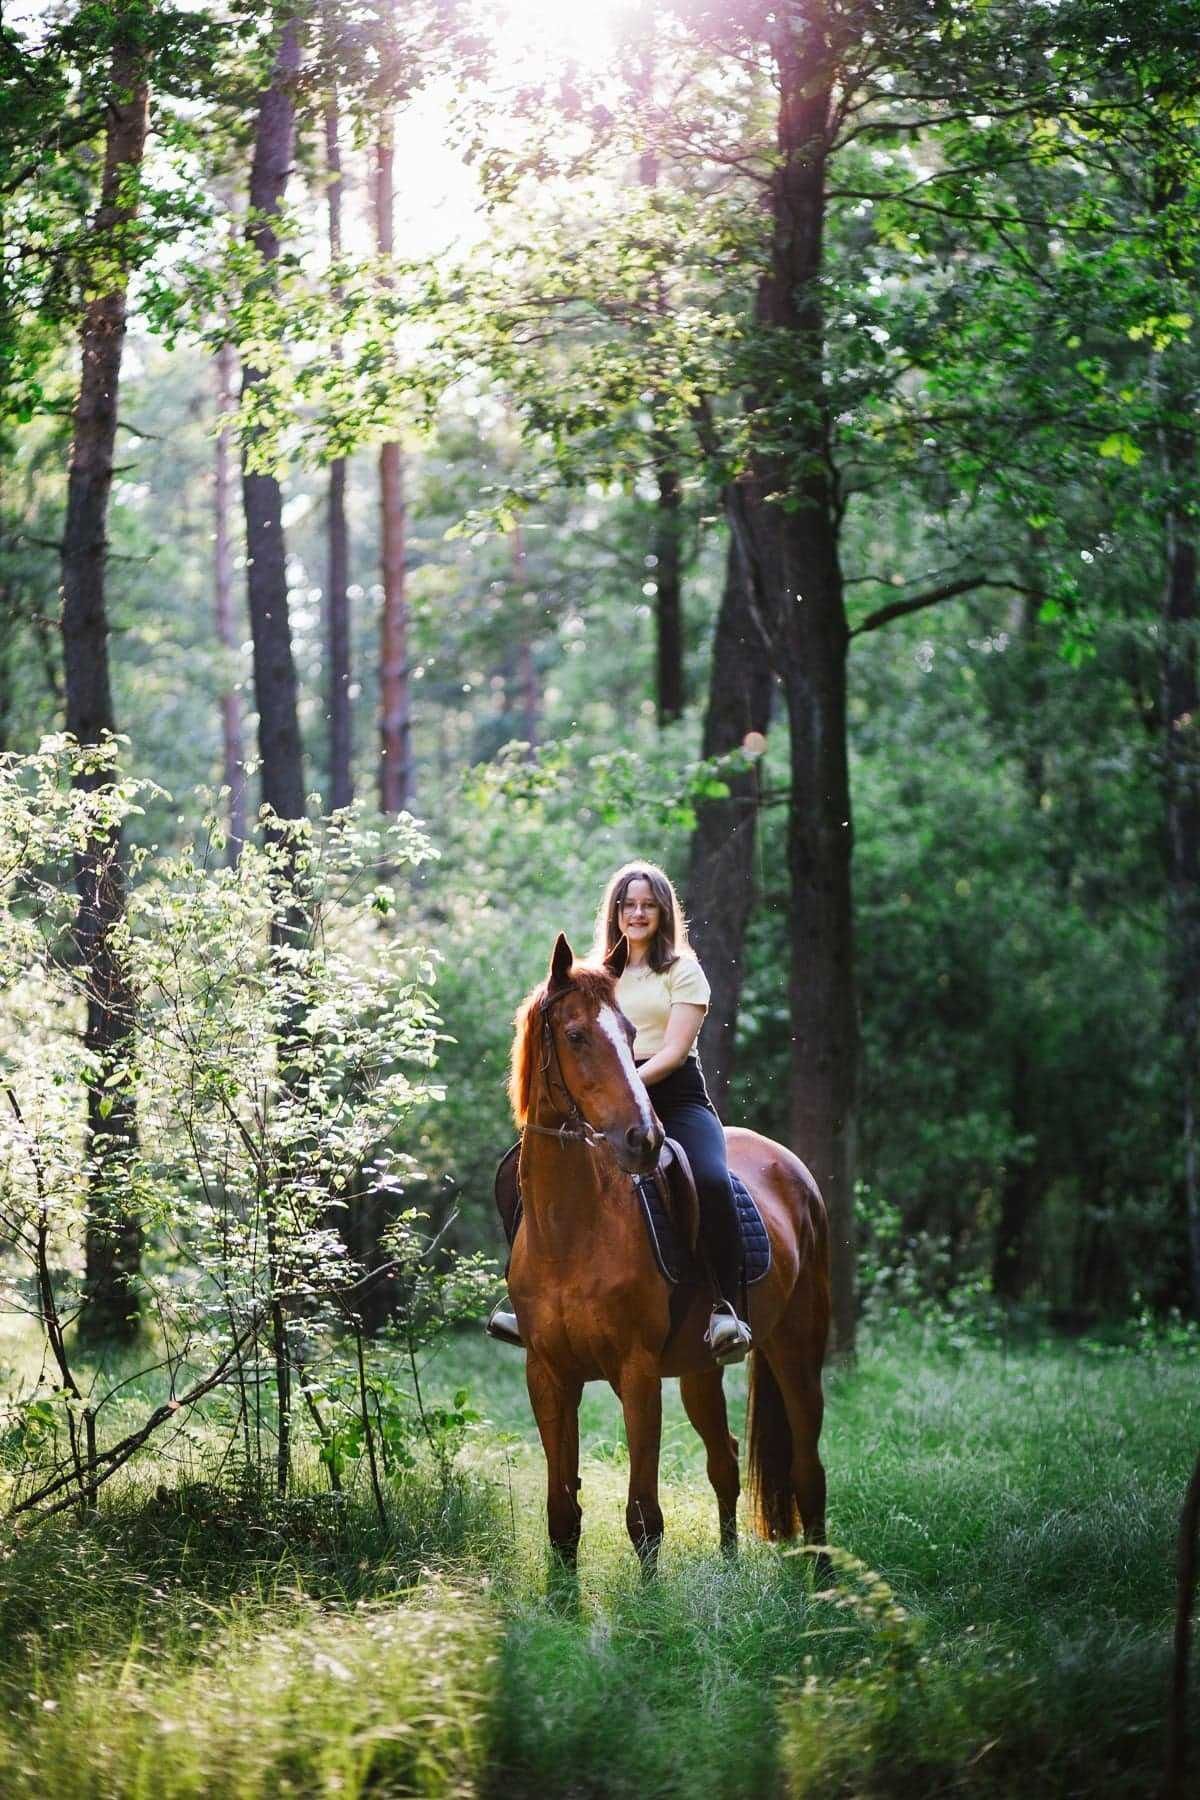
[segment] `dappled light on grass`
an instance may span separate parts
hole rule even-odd
[[[7,1792],[13,1796],[101,1792],[175,1795],[387,1792],[454,1794],[476,1792],[482,1749],[481,1727],[495,1670],[495,1620],[481,1615],[472,1592],[431,1579],[407,1594],[402,1605],[362,1602],[350,1612],[321,1608],[299,1593],[276,1602],[266,1629],[255,1608],[237,1611],[215,1631],[201,1618],[204,1646],[193,1661],[157,1659],[134,1644],[122,1671],[120,1703],[114,1707],[110,1664],[83,1659],[66,1698],[38,1720],[30,1751],[10,1761]],[[86,1743],[90,1774],[78,1770],[80,1743]]]
[[[547,1580],[543,1468],[528,1414],[522,1357],[463,1336],[428,1373],[433,1404],[465,1384],[488,1423],[475,1425],[448,1487],[427,1471],[389,1485],[386,1532],[361,1491],[340,1506],[321,1490],[311,1462],[289,1507],[198,1480],[173,1493],[147,1476],[113,1489],[94,1526],[61,1519],[3,1546],[0,1596],[6,1622],[0,1676],[10,1721],[0,1754],[17,1773],[4,1794],[262,1800],[277,1794],[676,1797],[719,1789],[726,1797],[880,1795],[1153,1795],[1159,1776],[1176,1510],[1189,1465],[1197,1359],[1189,1347],[1095,1355],[1054,1346],[1015,1353],[897,1326],[830,1378],[827,1434],[835,1576],[815,1579],[810,1558],[744,1538],[736,1564],[718,1556],[715,1504],[673,1383],[665,1393],[663,1505],[667,1526],[658,1582],[643,1583],[623,1526],[627,1466],[615,1397],[589,1387],[582,1414],[584,1526],[577,1597],[568,1605]],[[736,1382],[731,1424],[741,1432],[742,1381]]]
[[[0,1740],[7,1796],[126,1794],[268,1797],[283,1793],[387,1791],[448,1794],[474,1791],[479,1769],[482,1719],[497,1652],[498,1622],[485,1597],[495,1529],[492,1491],[467,1475],[446,1483],[428,1475],[391,1485],[386,1529],[366,1498],[341,1502],[311,1486],[283,1506],[267,1493],[194,1483],[174,1491],[130,1483],[84,1531],[60,1522],[8,1546],[1,1575],[6,1631],[0,1670],[9,1741]]]

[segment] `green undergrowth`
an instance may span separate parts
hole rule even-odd
[[[832,1375],[825,1441],[836,1565],[832,1581],[806,1558],[746,1540],[735,1565],[721,1560],[701,1449],[669,1390],[662,1451],[667,1535],[658,1583],[642,1583],[624,1532],[625,1451],[614,1397],[589,1389],[582,1418],[584,1535],[577,1585],[550,1580],[543,1542],[543,1470],[524,1395],[521,1358],[468,1338],[454,1342],[431,1380],[447,1392],[464,1383],[488,1422],[476,1428],[451,1482],[420,1468],[389,1488],[386,1527],[359,1490],[339,1502],[320,1491],[315,1465],[301,1470],[300,1495],[284,1509],[258,1491],[153,1465],[110,1491],[95,1522],[50,1521],[0,1545],[0,1765],[3,1796],[127,1797],[456,1794],[662,1797],[720,1791],[724,1796],[1153,1795],[1160,1776],[1176,1517],[1199,1428],[1195,1355],[1150,1348],[1100,1356],[1062,1345],[1018,1352],[879,1333],[853,1369]],[[734,1432],[741,1433],[744,1381],[730,1380]]]

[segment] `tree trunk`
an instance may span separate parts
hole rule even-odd
[[[273,475],[252,471],[244,457],[242,483],[246,527],[247,583],[252,638],[263,800],[283,819],[303,817],[305,796],[295,668],[292,653],[280,485]],[[283,201],[293,153],[295,91],[300,59],[298,23],[290,16],[282,27],[270,85],[261,95],[251,174],[249,239],[263,260],[262,280],[271,281],[279,247],[274,222]],[[248,362],[243,371],[243,396],[248,395],[264,377]]]
[[[691,937],[713,990],[701,1042],[707,1087],[719,1112],[724,1108],[734,1064],[736,1024],[741,991],[745,932],[754,901],[753,876],[760,780],[757,766],[745,773],[726,777],[730,796],[701,802],[692,842],[687,890]],[[750,613],[745,571],[737,540],[731,537],[727,555],[725,586],[713,644],[708,702],[703,735],[703,755],[709,758],[740,747],[750,732],[765,734],[770,718],[773,682],[767,647]]]
[[[346,459],[338,458],[330,465],[328,500],[328,589],[325,613],[329,734],[330,806],[335,809],[349,806],[354,798],[352,768],[353,744],[350,686],[351,676],[350,644],[351,636],[348,533],[345,502],[347,475]]]
[[[380,628],[380,807],[386,813],[399,813],[409,805],[413,795],[408,655],[408,614],[406,594],[405,531],[406,523],[401,445],[393,441],[381,446],[379,459],[382,550],[383,595]]]
[[[657,490],[651,548],[654,561],[656,640],[656,711],[659,728],[682,716],[685,700],[683,664],[681,490],[677,455],[669,434],[657,431],[653,436],[655,477]],[[658,183],[659,163],[654,147],[646,145],[639,159],[639,179],[644,188],[655,189]],[[652,105],[655,67],[654,56],[645,48],[637,82],[644,104]],[[660,273],[652,281],[652,305],[659,316],[665,316],[669,307],[666,287]]]
[[[1200,1460],[1197,1456],[1182,1508],[1178,1533],[1176,1571],[1176,1599],[1171,1680],[1167,1724],[1168,1747],[1161,1800],[1185,1800],[1188,1755],[1188,1673],[1197,1563],[1196,1533],[1200,1527]]]
[[[216,632],[232,674],[239,638],[234,621],[232,536],[233,476],[232,433],[223,428],[217,436],[214,463],[214,587]],[[229,794],[229,830],[228,859],[231,866],[236,865],[246,834],[245,772],[242,757],[242,708],[239,692],[231,678],[220,694],[222,734],[222,781]],[[223,344],[217,355],[218,409],[222,416],[229,414],[234,402],[235,353],[232,344]]]
[[[653,531],[654,575],[656,586],[656,683],[657,719],[660,727],[682,716],[685,700],[683,656],[681,487],[678,469],[669,439],[659,436],[655,470],[658,493]]]
[[[1017,1018],[1010,1056],[1010,1116],[1014,1139],[1026,1141],[1029,1149],[1017,1148],[1010,1155],[999,1199],[999,1209],[992,1249],[992,1288],[998,1298],[1011,1304],[1020,1300],[1033,1271],[1029,1237],[1045,1188],[1034,1098],[1039,1074],[1029,1055],[1025,1020]],[[1020,729],[1019,755],[1029,805],[1036,817],[1041,817],[1047,778],[1047,741],[1045,650],[1039,639],[1037,601],[1028,594],[1017,594],[1010,609],[1011,657],[1024,682],[1025,703]],[[1045,531],[1032,527],[1022,577],[1031,592],[1042,586]]]
[[[325,624],[329,745],[330,805],[335,809],[348,806],[353,799],[350,640],[349,559],[345,500],[347,471],[346,458],[339,457],[330,464],[328,506],[328,575],[325,602]],[[343,186],[337,94],[334,90],[325,110],[326,165],[329,177],[328,194],[329,247],[331,259],[336,262],[342,254],[341,209]],[[339,362],[343,356],[340,339],[334,339],[333,356]]]
[[[727,490],[726,506],[747,565],[750,604],[762,623],[786,697],[791,743],[788,849],[792,923],[789,993],[793,1048],[790,1087],[791,1142],[819,1181],[830,1213],[835,1342],[840,1354],[852,1352],[856,1327],[853,1188],[857,1037],[851,898],[852,837],[846,735],[846,659],[848,636],[840,555],[840,506],[832,454],[828,400],[823,382],[824,320],[820,286],[834,61],[823,8],[802,17],[783,9],[769,26],[779,85],[778,156],[771,190],[772,258],[758,289],[755,323],[776,352],[766,362],[785,368],[786,391],[762,389],[747,394],[751,412],[763,410],[776,443],[786,420],[787,445],[751,455],[746,475]]]
[[[1007,1302],[1018,1302],[1025,1288],[1029,1274],[1027,1242],[1030,1224],[1036,1213],[1042,1193],[1035,1148],[1029,1155],[1019,1149],[1013,1152],[1000,1197],[1000,1208],[993,1247],[992,1284],[996,1296]],[[1012,1053],[1011,1113],[1014,1136],[1027,1139],[1034,1135],[1033,1086],[1036,1076],[1024,1044],[1016,1044]]]
[[[1190,508],[1197,475],[1196,437],[1190,425],[1191,397],[1178,390],[1165,395],[1167,418],[1162,431],[1163,464],[1168,490],[1166,521],[1166,572],[1160,640],[1166,834],[1168,996],[1174,1046],[1181,1159],[1179,1181],[1186,1236],[1186,1264],[1193,1313],[1200,1317],[1200,1141],[1197,1117],[1197,1091],[1200,1068],[1200,682],[1198,678],[1197,539]]]
[[[302,818],[305,808],[302,746],[299,726],[296,675],[292,651],[280,488],[275,476],[251,471],[248,456],[243,460],[243,498],[246,522],[247,568],[263,800],[282,821]],[[251,173],[249,238],[262,259],[261,281],[272,282],[279,245],[274,223],[283,202],[293,151],[296,85],[301,58],[297,18],[285,15],[269,86],[261,94]],[[269,1300],[278,1414],[276,1477],[279,1494],[286,1493],[290,1475],[291,1417],[291,1357],[288,1339],[276,1193],[264,1193]],[[272,930],[275,944],[296,940],[304,926],[303,913],[293,904]],[[286,1074],[290,1062],[289,1045],[299,1021],[284,1020],[278,1053]],[[249,363],[243,371],[243,395],[250,393],[263,376]]]
[[[15,607],[11,585],[7,581],[0,583],[0,755],[13,749],[13,729],[15,709],[14,670],[14,653],[16,634]]]
[[[524,537],[519,520],[514,520],[510,533],[511,568],[518,630],[517,659],[517,678],[524,740],[528,746],[528,757],[533,759],[537,746],[539,723],[539,690],[531,634],[531,617],[533,598],[528,589],[528,565]]]
[[[120,42],[114,47],[101,199],[92,230],[120,273],[114,289],[88,303],[81,328],[81,377],[74,421],[62,555],[62,615],[67,730],[83,745],[116,731],[109,671],[106,599],[107,513],[112,481],[120,370],[126,325],[126,254],[120,235],[134,218],[133,180],[142,160],[148,121],[148,91],[137,47]],[[136,1148],[136,1115],[131,1087],[109,1083],[133,1052],[134,997],[119,943],[125,910],[125,883],[119,832],[92,841],[75,861],[80,898],[77,937],[81,965],[89,972],[85,1045],[96,1061],[88,1092],[89,1186],[81,1331],[91,1337],[131,1337],[138,1329],[137,1277],[140,1269],[141,1227],[129,1208],[128,1169]],[[78,777],[80,787],[96,789],[106,778],[94,771]]]
[[[380,632],[380,807],[384,813],[398,813],[410,804],[413,792],[408,645],[409,620],[406,591],[405,516],[402,449],[398,441],[382,444],[379,457],[383,592]],[[381,254],[390,255],[394,249],[393,136],[390,118],[384,120],[377,149],[376,192],[377,243]]]

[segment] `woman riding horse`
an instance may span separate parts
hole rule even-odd
[[[644,1177],[657,1165],[664,1132],[630,1050],[636,1034],[617,994],[631,943],[626,932],[603,963],[576,963],[566,938],[558,936],[546,979],[529,994],[517,1014],[509,1093],[521,1135],[517,1173],[523,1214],[513,1240],[509,1280],[526,1361],[526,1382],[547,1462],[547,1516],[551,1545],[567,1566],[575,1564],[581,1525],[578,1411],[585,1384],[606,1380],[620,1399],[629,1453],[626,1528],[647,1572],[653,1570],[664,1530],[658,1491],[663,1379],[678,1378],[685,1412],[705,1443],[707,1475],[716,1495],[722,1548],[734,1551],[740,1482],[737,1444],[729,1431],[708,1283],[689,1276],[673,1284],[655,1256],[631,1176]],[[821,1370],[829,1321],[828,1229],[824,1206],[811,1174],[789,1149],[746,1129],[726,1132],[729,1166],[753,1200],[770,1249],[749,1296],[754,1332],[747,1402],[748,1468],[752,1518],[763,1537],[785,1540],[802,1528],[811,1543],[824,1542],[825,1477],[818,1450],[822,1416]],[[649,949],[666,909],[650,914],[645,865],[633,874],[634,904],[623,911],[640,946]],[[672,1046],[682,1060],[693,1039],[701,1004],[695,997],[675,1002],[694,1011]],[[698,1071],[687,1102],[711,1118],[696,1096]]]
[[[617,870],[608,883],[598,910],[591,962],[605,964],[625,938],[627,958],[615,992],[620,1010],[634,1026],[633,1059],[666,1135],[681,1144],[690,1163],[698,1194],[701,1245],[717,1291],[705,1338],[716,1362],[724,1366],[744,1359],[752,1345],[749,1325],[737,1315],[742,1245],[728,1167],[724,1129],[708,1096],[696,1042],[709,1004],[710,986],[688,941],[686,923],[669,877],[655,863],[636,860]],[[489,1332],[503,1341],[520,1341],[515,1314],[501,1306],[489,1321]]]

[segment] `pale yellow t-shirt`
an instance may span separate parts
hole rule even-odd
[[[637,1033],[633,1048],[634,1059],[641,1062],[663,1048],[671,1007],[676,1004],[699,1005],[707,1010],[711,992],[709,983],[695,956],[683,954],[667,971],[658,974],[646,964],[627,969],[620,978],[616,990],[619,1007],[635,1026]],[[694,1043],[689,1055],[695,1057],[699,1054]]]

